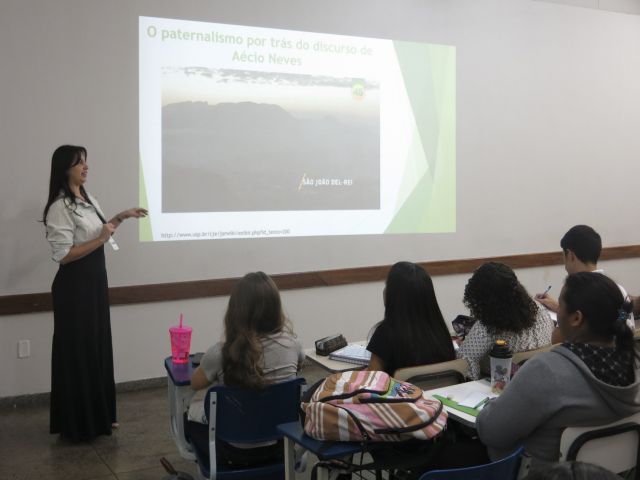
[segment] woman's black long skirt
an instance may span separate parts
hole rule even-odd
[[[102,247],[83,258],[60,266],[52,285],[54,324],[52,355],[50,433],[58,433],[73,441],[88,441],[98,436],[111,434],[112,423],[116,421],[116,406],[107,276],[105,264],[104,248]]]

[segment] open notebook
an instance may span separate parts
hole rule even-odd
[[[330,359],[350,363],[361,365],[368,365],[371,357],[371,353],[364,346],[356,344],[350,344],[328,355]]]

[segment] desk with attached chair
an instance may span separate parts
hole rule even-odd
[[[359,442],[327,442],[316,440],[305,434],[299,420],[294,422],[284,423],[278,426],[279,431],[284,435],[285,443],[285,480],[295,480],[295,445],[299,445],[306,450],[313,454],[321,462],[327,462],[348,458],[361,452],[362,448]],[[324,468],[319,468],[318,473],[318,480],[324,480],[329,478],[329,470]]]
[[[192,355],[189,362],[184,364],[174,364],[171,357],[167,357],[164,361],[165,368],[168,375],[168,379],[167,383],[170,418],[170,430],[179,452],[182,458],[189,460],[195,460],[195,455],[192,447],[186,440],[185,436],[183,415],[188,409],[191,399],[195,392],[190,388],[192,374],[196,367],[193,363],[194,356]]]
[[[449,415],[449,419],[456,421],[468,427],[475,429],[476,418],[479,411],[472,408],[460,408],[456,403],[472,394],[480,394],[488,396],[492,396],[490,381],[487,379],[480,380],[467,382],[424,391],[424,396],[434,396],[442,401],[445,409]]]
[[[582,427],[567,427],[561,436],[560,451],[560,461],[581,461],[595,464],[618,474],[635,468],[635,480],[640,479],[640,412],[633,415],[605,425]]]
[[[209,443],[206,451],[199,449],[187,441],[185,434],[184,417],[194,393],[190,386],[191,377],[196,367],[193,363],[193,357],[188,364],[175,364],[169,356],[164,362],[168,375],[168,388],[170,415],[170,430],[180,454],[184,459],[197,461],[201,477],[207,479],[250,479],[254,478],[269,479],[283,478],[286,469],[281,457],[255,467],[235,468],[217,464],[217,444],[221,440],[231,444],[253,444],[278,441],[283,438],[283,434],[277,429],[278,423],[297,422],[303,378],[298,378],[271,385],[260,391],[255,391],[218,385],[209,387],[205,401],[205,410],[209,424]]]
[[[329,356],[318,355],[315,348],[312,348],[303,350],[307,359],[331,373],[344,372],[342,371],[360,370],[366,368],[366,365],[358,364],[331,359]],[[355,344],[364,346],[367,344],[366,340],[355,342],[350,342],[350,344]]]

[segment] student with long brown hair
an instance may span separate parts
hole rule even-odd
[[[245,275],[232,291],[224,319],[224,339],[209,348],[202,358],[200,365],[194,372],[191,381],[191,387],[195,390],[206,389],[213,383],[258,390],[268,385],[291,379],[296,376],[304,360],[302,345],[295,336],[283,311],[279,292],[273,280],[262,271]],[[252,445],[232,445],[220,443],[218,451],[222,453],[222,461],[237,467],[254,465],[274,456],[282,454],[282,446],[278,444],[256,446]],[[191,404],[186,431],[192,442],[206,449],[208,442],[208,430],[205,424],[203,402]]]

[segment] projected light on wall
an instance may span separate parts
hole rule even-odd
[[[150,210],[149,219],[141,224],[140,237],[143,241],[261,237],[441,232],[455,232],[455,47],[448,46],[145,17],[139,19],[140,170],[140,202]]]

